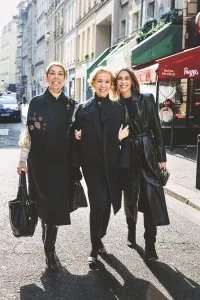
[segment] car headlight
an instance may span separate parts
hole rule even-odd
[[[19,111],[20,110],[18,106],[17,108],[16,106],[15,111]]]

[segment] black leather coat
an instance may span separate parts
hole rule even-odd
[[[128,206],[132,211],[126,213],[130,213],[136,217],[137,215],[137,209],[143,212],[145,208],[145,205],[149,204],[152,214],[154,225],[165,225],[169,224],[169,220],[163,188],[160,183],[158,162],[166,162],[166,154],[162,138],[160,122],[157,112],[153,94],[140,94],[132,93],[131,106],[129,104],[129,109],[126,114],[126,120],[129,124],[130,134],[130,157],[131,155],[130,170],[131,174],[129,182],[125,192],[125,201],[130,204]]]

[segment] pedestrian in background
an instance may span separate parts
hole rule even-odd
[[[61,63],[53,62],[46,68],[46,79],[48,83],[48,88],[40,95],[33,98],[30,103],[28,111],[26,129],[20,140],[21,151],[20,160],[18,168],[19,175],[22,169],[28,172],[29,184],[29,190],[30,198],[38,202],[38,215],[42,222],[42,239],[44,243],[44,249],[46,257],[46,262],[49,269],[55,270],[57,267],[55,252],[55,248],[58,226],[70,224],[70,203],[72,196],[72,175],[70,172],[70,166],[71,158],[70,151],[69,130],[75,106],[75,101],[68,98],[62,90],[66,77],[65,67]]]
[[[119,178],[120,166],[128,167],[128,163],[123,155],[125,152],[126,143],[124,139],[128,136],[128,126],[123,129],[124,119],[125,114],[124,107],[115,102],[110,99],[112,93],[114,78],[113,73],[105,68],[101,67],[94,70],[90,77],[89,82],[95,95],[89,100],[79,105],[75,115],[75,121],[73,126],[76,131],[76,145],[79,149],[79,155],[76,164],[77,169],[81,166],[87,186],[90,205],[90,225],[91,251],[88,260],[89,266],[92,267],[97,263],[98,254],[106,254],[107,252],[102,240],[106,233],[109,221],[112,203],[115,214],[120,210],[122,191],[119,182]]]
[[[124,68],[116,73],[115,90],[119,96],[119,100],[125,107],[130,131],[129,135],[130,145],[130,173],[125,175],[127,183],[124,192],[124,200],[126,219],[128,227],[128,246],[132,248],[136,248],[136,226],[138,210],[144,213],[144,226],[145,230],[144,234],[145,244],[145,259],[148,261],[157,260],[158,258],[155,247],[157,230],[156,226],[164,225],[168,225],[169,221],[165,198],[164,191],[159,178],[160,168],[166,167],[166,153],[162,138],[160,122],[156,108],[154,98],[152,94],[141,94],[138,81],[132,69]]]
[[[26,96],[24,95],[23,94],[22,101],[24,105],[24,107],[27,102]]]

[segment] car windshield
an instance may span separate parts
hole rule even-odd
[[[17,104],[16,99],[14,98],[9,98],[5,97],[7,98],[1,98],[0,96],[0,104]]]

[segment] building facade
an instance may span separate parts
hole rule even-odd
[[[14,19],[8,23],[3,29],[1,36],[0,57],[0,81],[4,83],[4,88],[13,92],[17,91],[16,90],[16,75],[15,77],[16,70],[15,59],[16,55],[17,35],[17,26],[15,21]]]

